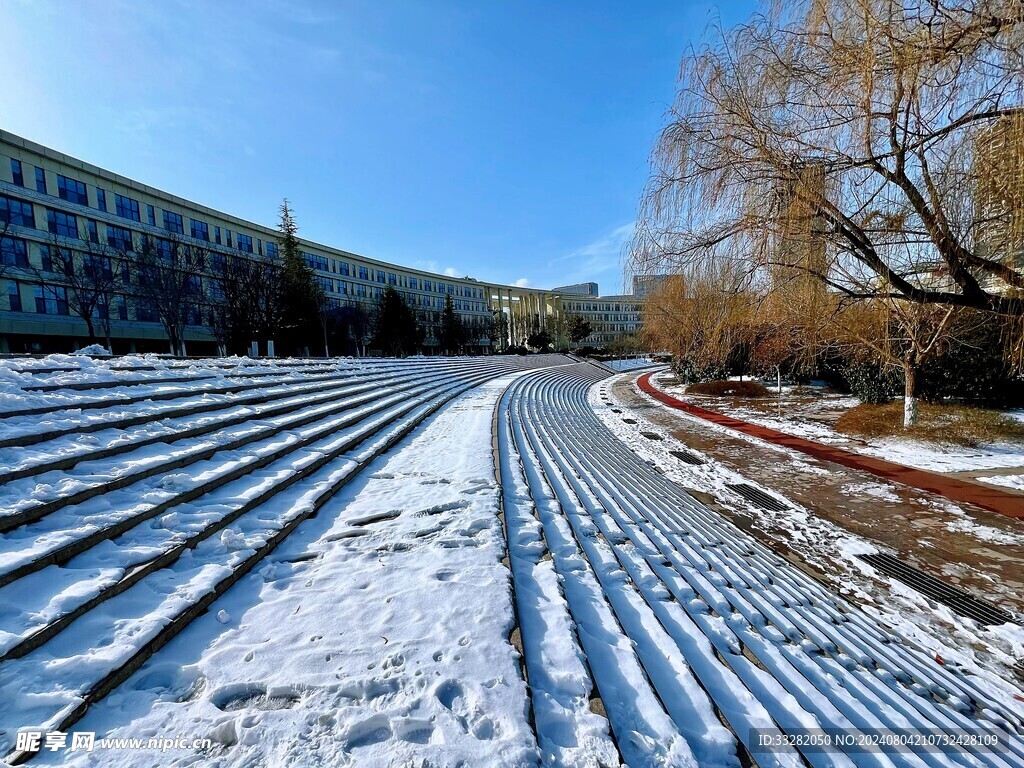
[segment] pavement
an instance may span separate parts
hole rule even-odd
[[[614,384],[614,394],[644,418],[668,430],[677,439],[702,452],[733,471],[778,492],[824,519],[893,551],[908,562],[1019,615],[1024,615],[1024,521],[965,502],[953,502],[942,495],[879,475],[865,468],[839,463],[808,452],[797,452],[792,445],[756,440],[701,417],[662,406],[637,390],[630,378],[624,378]],[[772,526],[771,521],[746,519],[732,511],[733,520],[777,549],[802,550],[808,543],[794,540],[790,531]]]

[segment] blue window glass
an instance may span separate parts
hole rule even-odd
[[[20,160],[12,158],[10,162],[11,164],[12,179],[14,184],[21,187],[24,187],[24,181],[22,164]]]
[[[359,279],[365,280],[369,280],[368,272],[368,268],[360,266],[359,269]]]
[[[253,248],[252,237],[250,236],[239,233],[237,237],[237,246],[238,250],[248,253],[253,253]]]
[[[231,246],[232,248],[232,240],[231,231],[229,230],[225,230],[226,238],[226,246],[230,248]]]
[[[133,249],[132,236],[130,230],[125,228],[107,225],[107,242],[110,246],[122,251],[129,251]]]
[[[140,209],[138,201],[115,193],[115,209],[118,216],[136,221],[141,223]]]
[[[376,275],[376,281],[379,283],[385,283],[385,275],[384,271],[377,270]]]
[[[349,264],[345,262],[341,262],[339,266],[339,273],[343,276],[349,276],[350,273],[349,268]]]
[[[69,238],[79,238],[79,234],[76,215],[52,209],[47,209],[47,215],[48,229],[50,233]]]
[[[209,236],[208,225],[206,222],[193,219],[190,219],[190,227],[191,235],[193,238],[209,242]]]
[[[97,187],[96,190],[97,205],[97,209],[98,209],[104,212],[108,211],[106,203],[105,191],[102,189]]]
[[[68,315],[67,293],[65,286],[41,285],[35,285],[34,290],[36,312],[40,314],[57,315]]]
[[[42,168],[36,167],[35,170],[36,185],[37,191],[46,194],[47,192],[47,187],[45,173]]]
[[[266,244],[266,256],[273,258],[278,258],[278,244],[268,241]]]
[[[81,182],[62,175],[57,175],[58,189],[58,194],[61,199],[74,203],[84,205],[88,205],[88,201],[85,184]]]
[[[13,280],[8,280],[7,285],[8,306],[9,311],[18,312],[22,312],[22,305],[19,284]]]
[[[87,219],[87,228],[90,242],[97,243],[99,242],[99,238],[97,224],[95,220]]]
[[[4,237],[0,239],[0,261],[7,266],[13,266],[26,268],[29,266],[27,245],[25,241],[17,238]]]
[[[388,276],[388,284],[392,286],[395,286],[397,281],[396,276],[394,273],[389,273]]]
[[[154,206],[148,204],[146,205],[147,213],[147,217],[149,225],[156,226],[155,213]]]
[[[214,229],[215,233],[214,238],[215,236],[215,244],[221,244],[221,231],[219,226],[215,226]]]
[[[262,239],[257,238],[257,247],[258,255],[263,256],[263,243]]]
[[[35,227],[32,204],[20,200],[2,195],[0,195],[0,223],[17,225],[31,228]]]
[[[184,234],[183,223],[183,218],[181,214],[179,214],[164,210],[163,213],[163,223],[164,229],[170,232],[174,232],[180,234]]]

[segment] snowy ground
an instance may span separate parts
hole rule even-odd
[[[950,444],[944,445],[895,437],[863,439],[850,437],[837,431],[832,424],[840,414],[859,403],[856,398],[838,395],[823,395],[816,397],[802,397],[797,393],[798,387],[783,387],[782,398],[754,403],[726,398],[686,395],[684,386],[661,381],[656,374],[651,381],[668,394],[749,422],[762,425],[780,431],[913,467],[940,472],[978,472],[989,469],[1024,467],[1024,443],[999,443],[975,447],[968,447]],[[979,476],[978,479],[1010,487],[1021,487],[1005,477],[994,479]],[[1018,417],[1019,411],[1010,411],[1008,415]]]
[[[648,357],[637,357],[624,359],[604,361],[602,364],[613,370],[623,372],[642,369],[659,365]]]
[[[48,359],[1,366],[9,415],[0,415],[0,461],[11,478],[0,490],[0,754],[41,764],[276,766],[675,766],[1024,765],[1024,695],[1002,666],[984,664],[955,642],[964,633],[986,633],[992,654],[1019,658],[1023,642],[1017,625],[982,629],[927,605],[912,589],[890,606],[862,580],[822,584],[683,489],[683,480],[730,499],[727,484],[739,478],[703,464],[694,475],[663,449],[683,447],[650,432],[611,398],[607,371],[555,356],[303,362]],[[819,728],[972,730],[1001,737],[1005,752],[900,754],[758,746],[756,727],[773,737]],[[31,752],[16,749],[18,732],[95,732],[100,739],[182,739],[191,746],[159,750],[118,746]],[[792,525],[836,544],[832,558],[844,561],[867,545],[791,509]],[[956,627],[936,633],[929,620]]]
[[[366,479],[349,486],[270,557],[265,566],[241,582],[75,727],[118,737],[212,738],[214,745],[200,762],[217,760],[219,765],[456,765],[523,765],[535,762],[535,744],[526,719],[527,697],[515,654],[507,640],[512,623],[508,573],[501,565],[504,543],[498,516],[498,493],[490,456],[491,418],[497,397],[510,380],[498,380],[461,397],[418,431],[400,450],[371,464]],[[124,750],[103,756],[105,765],[188,765],[196,762],[194,753],[155,755]],[[81,752],[71,765],[91,762]],[[64,756],[54,756],[44,762],[64,763]]]

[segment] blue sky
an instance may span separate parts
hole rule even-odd
[[[237,2],[102,0],[5,0],[0,3],[0,66],[5,74],[0,127],[200,203],[265,224],[274,224],[281,197],[291,199],[304,237],[380,259],[484,279],[543,287],[596,279],[605,294],[622,289],[621,245],[631,231],[652,145],[674,92],[679,59],[687,46],[698,43],[710,24],[734,25],[750,14],[753,3],[641,0],[637,2],[385,0],[316,3],[294,0]]]

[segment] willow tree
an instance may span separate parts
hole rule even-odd
[[[656,147],[632,251],[635,270],[644,273],[683,272],[706,263],[731,262],[765,293],[787,284],[819,284],[822,293],[844,304],[878,301],[965,308],[1017,319],[1024,315],[1024,110],[1024,4],[1016,0],[802,0],[773,7],[683,57],[677,98]],[[908,417],[913,415],[916,376],[906,377]],[[908,310],[895,314],[920,320],[922,313]],[[1019,322],[1011,343],[1021,352]],[[923,313],[941,323],[946,313]]]

